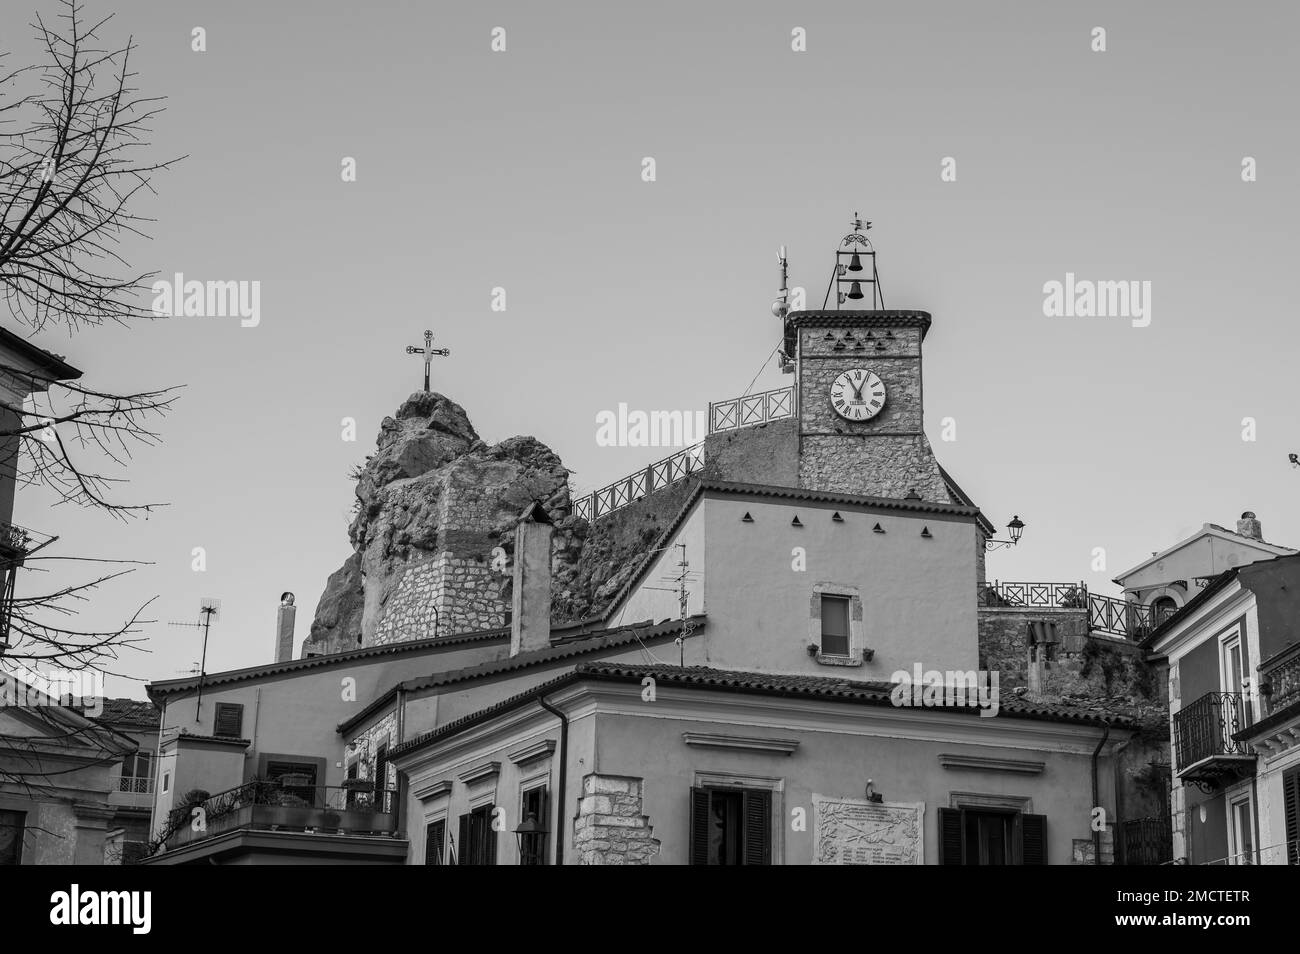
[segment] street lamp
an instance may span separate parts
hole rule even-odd
[[[990,539],[985,542],[986,550],[991,551],[1003,547],[1013,547],[1017,545],[1024,529],[1025,525],[1018,516],[1014,515],[1012,520],[1007,524],[1010,540],[1004,540]]]
[[[548,830],[544,822],[539,820],[535,813],[529,812],[527,816],[515,831],[519,849],[521,865],[543,865],[546,840]]]

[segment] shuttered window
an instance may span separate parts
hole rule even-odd
[[[1295,768],[1283,774],[1283,803],[1287,843],[1287,865],[1300,865],[1300,768]]]
[[[443,859],[442,855],[445,838],[446,819],[440,819],[430,823],[426,827],[425,852],[425,865],[443,865]]]
[[[494,806],[489,805],[460,816],[457,861],[458,865],[496,865],[496,833],[492,827],[492,815]]]
[[[821,653],[825,655],[848,656],[850,651],[849,623],[850,615],[850,600],[846,597],[823,595],[821,599]]]
[[[242,728],[243,704],[217,703],[215,707],[214,736],[226,738],[241,738]]]
[[[1046,816],[1019,813],[962,809],[940,808],[938,812],[939,834],[939,864],[944,865],[997,865],[1008,864],[1047,865]]]
[[[15,866],[21,863],[25,823],[25,813],[16,811],[0,811],[0,866]]]
[[[379,746],[376,756],[374,781],[375,791],[374,805],[376,811],[388,811],[388,800],[386,794],[388,787],[388,746],[385,742]]]
[[[691,788],[690,863],[694,865],[768,865],[772,863],[772,792],[764,789]]]

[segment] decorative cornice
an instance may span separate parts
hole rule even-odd
[[[530,764],[552,755],[556,747],[556,741],[552,739],[542,739],[509,754],[508,757],[512,763],[522,766]]]
[[[413,789],[412,794],[419,800],[423,801],[430,800],[444,796],[450,795],[453,788],[453,783],[449,780],[440,780],[430,785],[417,789]]]
[[[475,767],[457,776],[461,782],[468,785],[499,774],[501,766],[500,761],[491,761]]]
[[[1045,762],[964,755],[952,753],[941,753],[938,757],[941,765],[946,769],[970,770],[1032,775],[1042,774],[1045,768]]]
[[[766,752],[785,755],[791,755],[799,745],[799,740],[775,738],[760,738],[689,732],[684,732],[682,737],[685,744],[696,747],[757,752]]]

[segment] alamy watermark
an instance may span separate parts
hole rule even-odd
[[[910,673],[902,670],[893,673],[890,681],[896,684],[891,692],[891,701],[895,706],[925,708],[936,707],[979,708],[981,717],[997,716],[999,708],[999,673],[981,670],[961,671],[924,670],[918,662]]]
[[[1096,281],[1076,278],[1075,273],[1067,271],[1064,282],[1053,280],[1043,284],[1043,313],[1046,317],[1087,318],[1129,318],[1134,327],[1147,327],[1151,321],[1151,281]]]
[[[183,273],[175,273],[173,280],[158,280],[152,283],[151,290],[155,296],[152,308],[154,314],[165,317],[240,317],[242,327],[256,327],[260,322],[260,281],[211,281],[185,280]]]
[[[682,447],[697,444],[707,436],[707,416],[705,411],[655,411],[629,410],[627,403],[619,403],[617,411],[602,410],[596,414],[596,444],[602,447]]]
[[[10,671],[0,670],[0,707],[45,707],[56,706],[76,708],[92,718],[103,714],[104,686],[103,673],[95,670],[71,670],[55,668],[40,668],[23,672],[21,676]]]

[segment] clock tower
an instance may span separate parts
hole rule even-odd
[[[926,311],[885,310],[875,266],[875,252],[863,231],[871,226],[855,216],[854,231],[842,240],[823,309],[785,313],[784,365],[794,371],[798,422],[798,468],[800,485],[808,489],[903,499],[913,494],[932,502],[954,502],[923,430],[922,345],[932,320]],[[842,307],[866,300],[863,285],[871,287],[871,309],[858,311]]]

